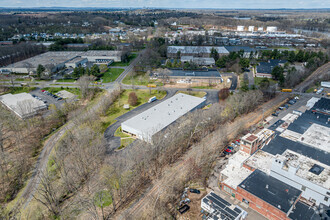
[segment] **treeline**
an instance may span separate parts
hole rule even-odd
[[[66,45],[69,44],[78,44],[76,43],[82,44],[84,43],[83,39],[79,38],[74,38],[76,39],[70,38],[58,38],[60,39],[56,39],[54,43],[50,45],[49,50],[50,51],[62,51],[67,50],[67,49]]]
[[[94,64],[90,69],[87,66],[86,68],[81,66],[74,68],[74,70],[72,76],[77,79],[84,75],[92,75],[98,78],[102,76],[103,74],[103,72],[102,74],[98,65]]]
[[[35,44],[22,42],[22,43],[17,44],[10,46],[4,46],[0,47],[0,67],[2,66],[6,66],[13,63],[35,56],[44,52],[46,52],[46,48],[44,46]]]
[[[266,50],[259,52],[260,54],[260,59],[262,60],[277,59],[286,60],[291,63],[296,62],[307,62],[307,66],[312,66],[314,62],[318,60],[322,62],[326,62],[329,58],[327,54],[320,51],[319,52],[304,50],[299,50],[298,52],[285,50],[280,51],[276,49],[272,50]]]

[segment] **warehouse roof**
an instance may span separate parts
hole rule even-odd
[[[238,186],[243,189],[266,202],[271,205],[279,209],[287,214],[291,207],[296,201],[299,197],[302,192],[299,190],[275,178],[268,175],[260,170],[257,169]]]
[[[154,106],[132,118],[122,123],[122,127],[125,126],[131,128],[139,133],[142,138],[147,141],[151,141],[151,137],[156,133],[160,131],[175,121],[180,117],[194,109],[205,102],[205,99],[179,93],[155,106]]]
[[[192,54],[207,53],[211,53],[211,49],[213,48],[216,49],[219,54],[229,54],[228,50],[224,47],[220,47],[202,46],[168,46],[167,51],[169,53],[176,53],[180,50],[181,54]]]
[[[75,57],[79,56],[82,52],[78,52],[66,51],[65,52],[61,51],[62,52],[47,52],[30,58],[13,64],[8,65],[7,68],[36,68],[40,64],[44,65],[51,64],[57,65],[63,63],[72,59]]]
[[[41,110],[47,108],[47,105],[45,104],[41,101],[34,98],[31,94],[25,93],[22,93],[18,94],[8,94],[0,96],[0,102],[2,102],[5,106],[11,110],[20,117],[24,118],[32,116],[37,113],[38,110]]]
[[[216,77],[220,78],[221,76],[219,72],[215,70],[203,71],[193,71],[175,70],[171,70],[171,72],[169,76],[176,77]]]
[[[122,52],[123,51],[117,51],[101,50],[91,50],[87,51],[81,54],[82,57],[89,56],[121,56]]]

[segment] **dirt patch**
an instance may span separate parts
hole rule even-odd
[[[181,220],[194,219],[201,219],[202,216],[201,211],[201,199],[208,193],[205,191],[201,191],[201,194],[197,194],[188,192],[188,197],[191,201],[188,205],[190,206],[190,210],[183,214],[178,213],[177,218],[177,219]]]

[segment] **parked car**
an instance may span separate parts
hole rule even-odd
[[[59,101],[63,99],[63,98],[60,97],[56,99]]]
[[[299,100],[299,97],[297,96],[293,98],[296,100]]]
[[[200,190],[191,188],[191,189],[188,190],[192,193],[200,194]]]
[[[273,116],[277,117],[279,115],[279,111],[278,113],[277,111],[273,113],[272,116]]]
[[[286,108],[284,106],[280,106],[279,108],[280,110],[284,110]]]
[[[233,150],[234,148],[235,147],[229,146],[228,145],[227,149]]]
[[[47,103],[47,101],[45,100],[42,102]]]
[[[231,150],[227,148],[225,151],[226,152],[231,153],[232,151]]]
[[[42,90],[40,91],[44,93],[46,91],[47,90]]]
[[[185,205],[184,205],[177,210],[181,213],[179,214],[182,214],[188,211],[190,208],[186,203]]]
[[[223,151],[223,154],[224,156],[232,154],[230,153],[232,152]]]
[[[35,98],[36,96],[37,95],[31,94],[33,95],[31,96]]]

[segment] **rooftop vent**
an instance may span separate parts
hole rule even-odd
[[[243,185],[241,185],[242,188],[246,188],[245,187],[244,183]]]
[[[265,187],[267,190],[269,187],[268,183]]]
[[[309,171],[317,175],[319,175],[324,169],[324,167],[322,167],[316,164],[313,165],[313,166]]]

